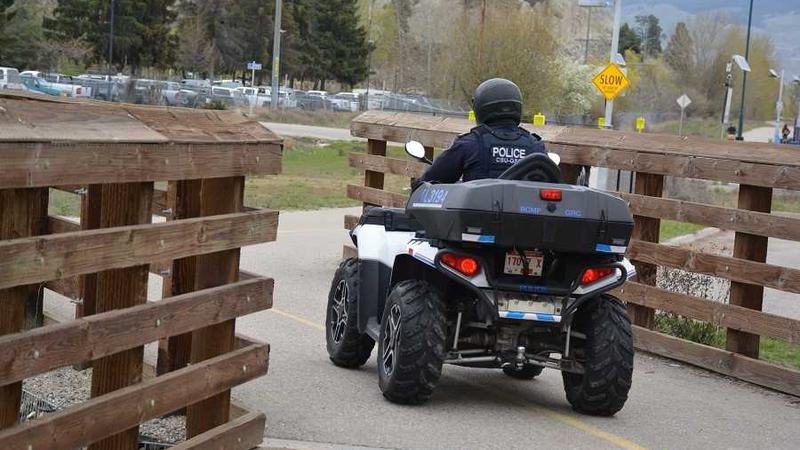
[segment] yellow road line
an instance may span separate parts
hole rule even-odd
[[[500,393],[509,401],[524,408],[538,412],[552,419],[608,442],[622,448],[629,450],[646,450],[646,448],[624,438],[603,430],[576,417],[558,412],[539,405],[522,402],[515,398],[505,393],[495,390],[491,390],[481,385],[472,382],[460,376],[455,376],[459,380],[476,388],[494,393]],[[325,332],[325,327],[322,325],[297,315],[280,310],[273,307],[269,310],[277,314],[311,327],[319,331]]]

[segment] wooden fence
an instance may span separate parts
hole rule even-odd
[[[638,278],[617,290],[615,294],[625,301],[634,324],[634,335],[637,348],[698,366],[800,397],[800,371],[758,360],[760,335],[800,345],[800,320],[761,312],[764,287],[800,294],[800,270],[765,263],[768,237],[800,241],[800,218],[771,214],[773,187],[800,191],[800,148],[767,144],[717,141],[697,138],[551,126],[530,127],[547,141],[548,150],[561,155],[563,173],[567,182],[574,182],[580,165],[635,171],[634,193],[617,193],[629,203],[636,222],[628,254],[637,267]],[[414,178],[424,171],[425,165],[414,161],[386,157],[387,142],[420,141],[432,156],[434,147],[447,148],[456,136],[469,130],[472,124],[466,120],[396,113],[366,112],[351,123],[351,135],[368,139],[367,152],[350,154],[350,166],[365,170],[364,186],[351,185],[347,187],[348,196],[369,205],[404,207],[406,195],[384,190],[384,173]],[[721,256],[658,243],[661,219],[665,219],[736,231],[733,256]],[[731,208],[662,197],[665,176],[738,183],[738,208]],[[728,303],[676,293],[655,286],[657,267],[670,268],[727,279],[731,282]],[[654,310],[664,311],[726,328],[726,349],[715,348],[666,335],[654,330]],[[354,227],[358,217],[345,217],[346,229]],[[353,248],[345,248],[345,256],[353,254]]]
[[[273,279],[239,272],[240,247],[275,240],[279,213],[268,210],[252,210],[243,206],[245,176],[275,174],[281,170],[282,141],[261,126],[234,113],[160,108],[47,99],[28,95],[1,94],[0,99],[0,449],[138,449],[139,424],[185,408],[187,440],[177,448],[250,449],[262,443],[266,417],[231,407],[230,388],[267,373],[269,345],[235,335],[235,318],[272,307]],[[19,424],[22,380],[69,365],[91,365],[91,399],[75,406]],[[77,319],[25,330],[26,308],[34,317],[44,287],[78,300]],[[51,187],[81,194],[80,221],[48,215],[48,200]],[[143,355],[144,344],[160,341],[164,363],[157,377],[146,373]],[[148,271],[164,276],[163,300],[147,302]],[[152,223],[152,212],[168,217],[166,222]],[[154,189],[154,182],[168,182],[166,191]]]

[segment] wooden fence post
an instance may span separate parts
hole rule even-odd
[[[32,188],[30,189],[12,189],[0,190],[0,240],[13,239],[47,233],[48,188]],[[26,315],[26,304],[38,300],[39,285],[19,286],[0,290],[0,335],[15,333],[24,330]],[[0,387],[0,430],[17,424],[20,409],[22,382],[17,382]]]
[[[735,237],[733,257],[760,262],[765,262],[768,248],[768,237],[736,232]],[[772,188],[747,185],[739,185],[738,209],[770,213],[772,200]],[[762,307],[764,286],[737,282],[731,282],[729,304],[761,311]],[[728,328],[726,338],[726,346],[727,350],[757,359],[759,355],[760,336]]]
[[[239,212],[243,211],[244,177],[223,178],[203,179],[200,191],[200,214],[205,216]],[[238,281],[240,249],[231,250],[197,256],[195,260],[195,289],[204,289]],[[230,421],[230,392],[229,390],[187,407],[186,430],[187,438],[190,438]],[[230,320],[225,322],[194,331],[191,338],[191,362],[195,364],[218,355],[234,350],[235,320]]]
[[[660,230],[660,219],[634,215],[635,227],[633,232],[632,239],[650,242],[659,242]],[[660,175],[636,172],[635,177],[635,193],[655,197],[661,197],[663,193],[664,177]],[[627,310],[633,324],[651,329],[655,326],[654,309],[636,304],[628,303]],[[657,275],[657,265],[633,261],[637,272],[637,282],[655,287]]]
[[[365,170],[365,181],[364,186],[382,190],[384,186],[384,172],[377,172],[369,170]],[[387,141],[369,139],[367,143],[367,154],[374,155],[386,156]],[[364,206],[383,206],[381,205],[376,205],[368,203],[364,203]]]
[[[153,192],[153,182],[110,184],[103,185],[100,203],[100,228],[150,223]],[[107,270],[97,274],[96,291],[96,313],[125,308],[146,303],[149,271],[149,265],[141,265],[128,268]],[[93,361],[91,396],[94,398],[142,381],[143,347],[137,347]],[[89,450],[134,450],[138,448],[138,426],[137,426],[92,444]]]
[[[198,217],[202,216],[201,203],[201,196],[202,180],[183,180],[169,183],[167,194],[167,205],[173,209],[171,217],[174,220]],[[164,278],[162,289],[162,296],[165,297],[183,294],[197,290],[195,281],[196,275],[196,257],[180,258],[172,262],[169,276]],[[191,333],[186,333],[181,335],[173,336],[166,340],[166,346],[160,346],[157,371],[159,375],[185,367],[190,362],[191,350]]]

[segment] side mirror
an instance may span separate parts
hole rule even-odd
[[[425,149],[421,143],[417,141],[410,141],[405,144],[405,149],[407,154],[414,158],[418,160],[426,160]]]
[[[547,154],[550,159],[557,165],[561,164],[560,163],[560,155],[556,154],[557,153],[548,152]]]

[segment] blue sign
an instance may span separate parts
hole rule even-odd
[[[250,70],[262,70],[262,64],[254,61],[252,62],[247,63],[247,69]]]

